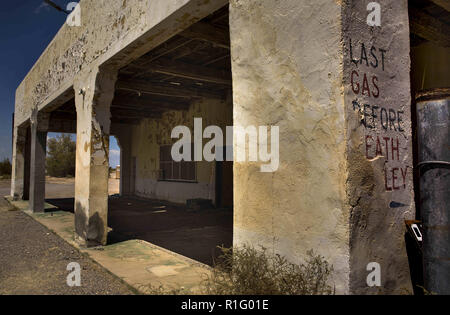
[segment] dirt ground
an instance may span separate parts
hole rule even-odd
[[[6,196],[10,194],[11,184],[10,185],[10,180],[0,180],[0,197]]]
[[[74,198],[75,178],[57,178],[47,177],[46,180],[46,199],[69,198]],[[0,180],[0,197],[10,195],[11,184],[9,180]],[[109,190],[111,195],[119,193],[119,188],[120,180],[114,179],[110,179],[109,186]]]
[[[213,265],[213,261],[222,254],[217,246],[231,247],[233,231],[233,214],[231,210],[221,209],[210,209],[191,211],[184,206],[166,202],[133,197],[120,197],[112,196],[109,201],[108,226],[113,229],[108,236],[108,244],[134,239],[143,240],[208,265]],[[74,201],[71,197],[67,199],[47,199],[48,203],[62,210],[70,212],[74,212]]]
[[[127,240],[136,239],[146,241],[208,265],[213,265],[213,260],[219,257],[221,253],[217,246],[231,247],[233,231],[233,214],[231,210],[221,210],[217,209],[190,211],[183,205],[175,205],[170,203],[139,198],[119,198],[112,196],[109,201],[108,226],[114,230],[108,237],[109,244]],[[46,201],[62,210],[72,212],[74,208],[74,179],[46,178]],[[109,186],[110,195],[119,194],[119,180],[110,179]],[[0,181],[0,196],[9,195],[10,181]]]
[[[134,294],[132,290],[120,280],[106,271],[69,244],[21,211],[10,211],[11,207],[4,199],[0,197],[0,295],[103,295]],[[68,287],[66,280],[70,272],[66,270],[69,263],[76,262],[81,265],[81,287]]]

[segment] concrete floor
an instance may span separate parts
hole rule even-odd
[[[203,290],[202,285],[203,280],[209,275],[210,269],[205,265],[142,240],[128,240],[96,248],[80,248],[74,238],[74,214],[70,212],[51,209],[51,205],[46,205],[50,212],[31,214],[27,201],[19,201],[15,202],[9,199],[14,206],[30,216],[73,246],[134,288],[138,291],[145,294],[172,294],[173,289],[178,294],[202,294]]]
[[[113,229],[113,234],[117,233],[131,239],[141,239],[208,265],[213,265],[213,260],[221,254],[218,246],[231,247],[233,234],[233,211],[212,209],[208,210],[188,211],[186,207],[159,201],[155,201],[132,198],[116,198],[112,197],[110,201],[109,226]]]
[[[138,198],[111,196],[109,202],[108,226],[113,229],[108,236],[108,243],[112,244],[133,239],[140,239],[177,253],[208,265],[213,265],[213,260],[221,254],[218,246],[232,247],[233,216],[231,211],[214,209],[208,210],[188,211],[186,207],[165,202]],[[64,211],[73,212],[74,199],[69,198],[65,199],[47,199],[48,203]]]
[[[109,211],[108,224],[112,231],[108,236],[109,244],[135,239],[143,240],[192,259],[208,265],[213,265],[213,261],[221,254],[218,246],[232,247],[233,230],[233,211],[213,209],[209,210],[189,211],[184,206],[139,198],[120,198],[111,195],[109,203]],[[46,185],[46,198],[48,203],[64,211],[73,212],[74,208],[74,179],[67,179],[47,178]],[[119,180],[111,179],[109,185],[110,195],[119,194]],[[4,196],[9,194],[10,181],[0,181],[0,195]]]

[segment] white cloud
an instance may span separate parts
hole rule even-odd
[[[35,15],[36,14],[39,14],[44,8],[47,12],[50,8],[50,7],[47,3],[43,2],[34,10]]]
[[[110,156],[120,156],[120,150],[110,150]]]

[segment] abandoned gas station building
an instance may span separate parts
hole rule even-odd
[[[413,133],[414,93],[421,89],[449,87],[450,7],[448,2],[436,0],[378,0],[379,8],[364,0],[208,0],[80,0],[81,22],[79,26],[64,25],[17,89],[14,132],[12,196],[17,199],[29,199],[30,209],[37,212],[45,210],[45,164],[47,132],[76,133],[75,224],[77,238],[87,246],[106,245],[108,225],[109,136],[116,136],[121,149],[120,195],[184,204],[190,200],[208,200],[217,208],[233,209],[232,245],[248,244],[267,248],[298,263],[310,248],[324,256],[334,267],[333,280],[338,294],[373,293],[380,289],[367,287],[367,265],[372,262],[380,263],[384,292],[393,293],[412,286],[405,244],[405,220],[416,219],[414,186]],[[260,162],[173,162],[170,153],[172,128],[182,125],[194,128],[194,118],[202,118],[204,126],[278,126],[280,166],[274,173],[260,172]]]

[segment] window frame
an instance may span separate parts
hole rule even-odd
[[[178,162],[173,161],[171,154],[169,154],[171,160],[163,160],[164,150],[167,149],[171,152],[172,145],[160,145],[159,170],[158,181],[165,182],[171,182],[194,183],[198,183],[197,176],[197,164],[192,158],[191,162],[182,161]],[[183,168],[183,164],[190,164],[192,168],[193,174],[193,179],[182,179]],[[165,178],[163,164],[171,166],[171,174],[172,174],[171,178]],[[175,168],[178,164],[179,165],[178,169],[178,173],[177,177],[174,176]]]

